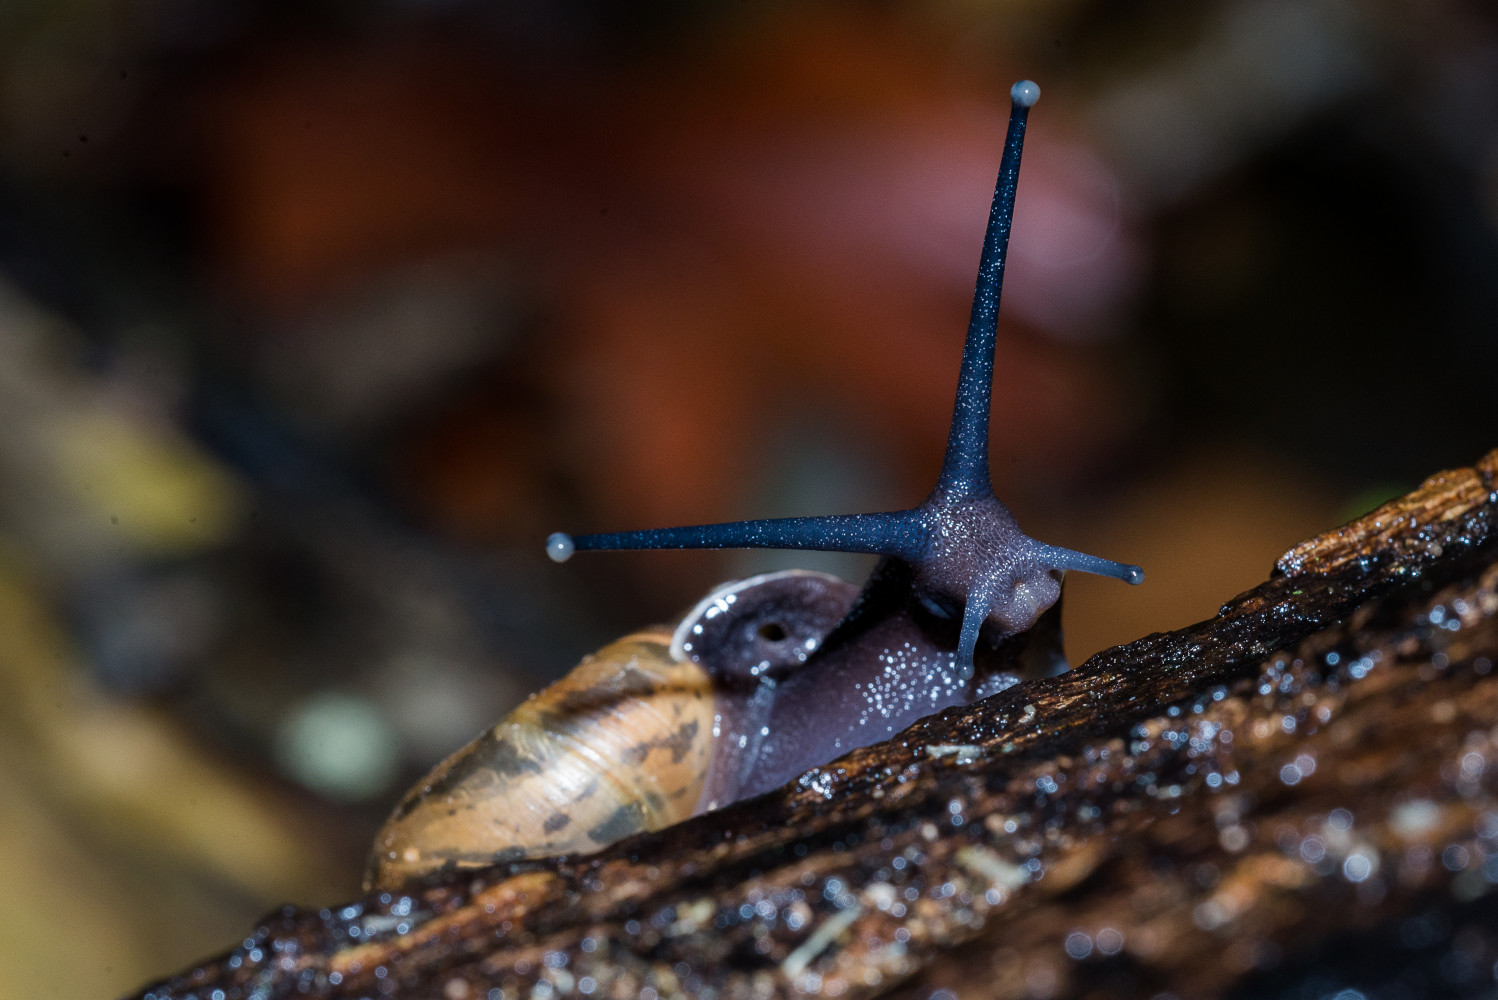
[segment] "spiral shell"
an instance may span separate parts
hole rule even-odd
[[[529,698],[497,725],[442,762],[403,798],[376,838],[365,887],[392,887],[437,869],[477,867],[526,857],[591,852],[632,833],[663,828],[690,816],[696,810],[713,752],[714,694],[710,676],[698,663],[671,655],[672,629],[652,628],[626,636],[585,658],[567,677]]]

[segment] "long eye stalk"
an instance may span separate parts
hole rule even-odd
[[[1020,81],[1011,89],[1012,109],[984,242],[971,317],[964,348],[954,411],[945,457],[935,493],[951,499],[992,495],[988,466],[988,431],[997,319],[1027,117],[1040,92],[1034,82]],[[680,548],[748,548],[799,549],[880,554],[918,562],[925,553],[927,542],[922,513],[917,509],[890,513],[771,519],[697,526],[582,535],[552,534],[547,541],[547,553],[556,561],[566,561],[575,551]]]
[[[686,527],[572,536],[556,532],[547,541],[547,553],[559,563],[579,550],[686,548],[751,548],[800,549],[881,554],[930,569],[938,562],[977,558],[973,552],[954,556],[931,541],[953,517],[985,519],[1039,566],[1105,575],[1138,584],[1144,578],[1140,568],[1038,543],[1020,534],[1006,508],[993,497],[988,464],[988,439],[997,321],[1028,113],[1039,97],[1038,85],[1022,80],[1011,89],[1012,109],[981,256],[973,306],[962,358],[952,422],[940,475],[933,493],[915,509],[885,513],[772,519]],[[973,567],[963,598],[966,604],[959,655],[960,665],[970,671],[978,633],[1001,589],[996,567]]]
[[[638,549],[757,548],[813,550],[891,555],[907,559],[917,559],[926,547],[925,530],[915,510],[884,513],[767,519],[671,528],[579,535],[554,534],[548,538],[547,551],[556,562],[564,561],[576,551]]]
[[[952,498],[989,495],[992,491],[988,462],[990,410],[998,314],[1028,114],[1039,97],[1039,87],[1030,81],[1020,81],[1011,89],[1012,109],[981,255],[973,304],[964,347],[952,422],[936,491]]]

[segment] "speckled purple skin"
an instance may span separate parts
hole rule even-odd
[[[927,714],[1008,687],[1024,676],[1047,676],[1063,669],[1057,604],[1036,627],[1016,637],[987,629],[977,645],[976,670],[970,677],[957,664],[958,619],[909,602],[911,565],[885,558],[863,589],[825,574],[797,570],[771,574],[726,586],[708,597],[677,627],[679,653],[700,663],[715,679],[717,710],[714,735],[718,750],[699,802],[698,812],[773,788],[847,750],[890,736]]]
[[[722,801],[752,796],[776,787],[855,748],[893,736],[926,715],[997,692],[1029,676],[1047,675],[1065,668],[1060,646],[1059,605],[1035,628],[1019,636],[986,629],[975,650],[975,670],[960,665],[957,647],[959,619],[935,613],[911,599],[911,565],[886,557],[876,568],[846,618],[841,621],[803,668],[789,673],[779,682],[766,724],[767,729],[752,767],[742,768],[743,780]],[[732,754],[732,742],[723,749]]]
[[[547,548],[559,562],[576,549],[716,548],[781,548],[876,553],[884,556],[842,621],[824,623],[829,635],[805,662],[775,660],[754,675],[748,689],[728,681],[721,697],[720,757],[703,800],[704,809],[773,788],[816,765],[894,734],[927,714],[986,694],[1003,665],[1013,662],[1015,642],[1058,603],[1063,572],[1072,569],[1142,583],[1141,569],[1041,543],[1025,535],[992,490],[988,464],[988,431],[997,317],[1027,115],[1040,92],[1024,80],[1012,89],[1013,105],[983,249],[947,447],[938,483],[923,503],[909,510],[872,514],[777,519],[581,536],[553,535]],[[737,676],[745,651],[719,641],[700,661],[716,675]],[[781,601],[784,595],[769,585],[763,594],[744,593],[738,612],[753,619],[756,600]],[[802,616],[796,628],[813,630],[831,605],[823,601],[818,614]],[[1060,639],[1052,613],[1048,628]],[[1053,651],[1055,641],[1036,644]]]

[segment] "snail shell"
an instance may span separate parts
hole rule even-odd
[[[653,627],[629,635],[588,656],[566,677],[531,697],[491,729],[440,763],[403,798],[376,837],[366,876],[366,888],[392,888],[434,871],[477,867],[529,857],[592,852],[633,833],[661,829],[734,798],[757,753],[776,683],[801,664],[849,610],[858,588],[827,574],[788,570],[718,587],[672,627]]]

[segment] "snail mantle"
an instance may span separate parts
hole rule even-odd
[[[1336,989],[1429,979],[1425,992],[1442,995],[1462,961],[1487,977],[1498,945],[1498,452],[1469,468],[1439,474],[1406,496],[1288,552],[1264,584],[1227,602],[1214,619],[1101,652],[1070,673],[1025,683],[970,706],[950,709],[764,795],[587,856],[531,861],[430,877],[405,893],[383,893],[320,912],[289,907],[252,928],[238,949],[142,990],[138,998],[392,997],[491,1000],[590,998],[932,997],[937,989],[962,997],[1291,995],[1312,977]],[[1411,946],[1412,920],[1431,932]]]

